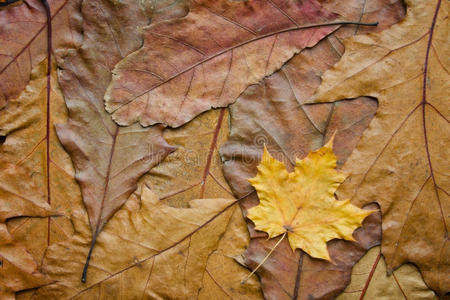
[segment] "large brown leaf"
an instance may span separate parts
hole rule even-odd
[[[383,235],[382,252],[386,259],[389,272],[406,262],[412,262],[419,267],[428,286],[441,295],[450,292],[450,246],[448,233],[450,210],[448,193],[449,183],[449,166],[448,162],[450,139],[448,94],[449,84],[448,1],[407,1],[408,8],[406,18],[399,24],[381,33],[358,36],[345,41],[346,52],[341,61],[323,77],[324,81],[318,92],[316,101],[328,101],[364,95],[378,98],[380,105],[377,115],[343,170],[353,175],[338,190],[339,197],[352,198],[353,203],[360,204],[376,201],[380,204],[383,216]]]
[[[92,245],[88,255],[86,268],[97,237],[109,218],[121,207],[136,188],[138,179],[152,167],[159,163],[169,153],[175,149],[163,140],[161,127],[143,128],[138,125],[127,127],[118,127],[104,110],[102,97],[111,78],[111,68],[125,55],[136,49],[142,43],[137,28],[148,23],[148,18],[140,8],[138,1],[131,0],[124,2],[106,1],[83,1],[81,11],[83,19],[84,39],[82,46],[65,57],[60,67],[59,80],[69,112],[69,121],[65,124],[56,126],[57,134],[65,149],[69,152],[75,167],[75,177],[80,184],[84,202],[89,216],[92,234]],[[83,281],[87,274],[83,273]]]
[[[4,107],[9,100],[17,97],[29,82],[31,73],[33,68],[47,57],[47,17],[45,9],[41,0],[27,0],[25,4],[15,7],[10,7],[0,11],[0,43],[1,47],[0,54],[0,109]],[[48,4],[50,8],[53,27],[51,38],[53,50],[56,54],[65,51],[65,49],[78,46],[81,41],[81,36],[77,30],[78,24],[78,20],[73,17],[75,12],[78,8],[79,4],[79,0],[49,0]]]
[[[108,223],[99,237],[97,246],[92,259],[91,273],[85,285],[79,281],[79,274],[83,266],[84,257],[90,243],[90,232],[88,222],[83,212],[76,212],[72,218],[77,232],[72,239],[50,247],[44,263],[44,269],[56,282],[38,290],[35,299],[118,299],[221,299],[231,297],[237,299],[257,299],[258,295],[255,285],[241,286],[238,282],[249,272],[235,264],[234,268],[223,262],[219,257],[245,241],[245,235],[240,234],[245,227],[235,199],[201,199],[191,200],[189,208],[179,208],[169,207],[144,185],[142,189],[141,202],[135,194],[126,204]],[[223,287],[216,285],[222,282],[228,283]]]
[[[295,157],[303,157],[310,151],[319,147],[336,131],[336,137],[334,150],[339,158],[339,165],[343,164],[357,143],[361,134],[368,125],[376,110],[376,101],[366,98],[316,106],[302,105],[314,92],[320,82],[320,75],[338,60],[343,49],[339,45],[339,38],[353,34],[357,28],[343,28],[310,50],[305,50],[295,57],[278,72],[263,81],[259,86],[250,86],[231,108],[232,116],[232,128],[229,142],[222,149],[225,174],[237,196],[244,195],[252,190],[247,180],[256,174],[256,168],[262,149],[262,144],[266,144],[270,152],[278,154],[278,158],[292,166]],[[269,298],[327,299],[332,298],[341,292],[349,282],[352,267],[367,249],[379,243],[379,215],[368,218],[363,229],[354,233],[360,244],[337,241],[330,242],[328,247],[332,259],[338,261],[335,265],[313,259],[298,251],[293,254],[287,242],[282,243],[258,273],[261,277],[264,294]],[[254,269],[275,242],[266,240],[264,235],[255,231],[250,223],[251,243],[244,257],[246,264]],[[379,1],[372,6],[370,15],[365,14],[361,17],[372,21],[380,15],[385,16],[377,31],[397,21],[403,15],[400,1],[385,10],[386,1]],[[360,18],[365,5],[362,0],[335,7],[342,14],[354,18]],[[241,203],[245,210],[257,204],[257,195],[253,195]],[[353,8],[359,6],[359,11]]]
[[[27,170],[23,167],[0,160],[0,299],[14,299],[15,292],[40,286],[49,283],[49,279],[39,272],[38,265],[26,248],[12,237],[5,223],[7,219],[22,216],[38,216],[42,217],[51,215],[50,206],[47,204],[45,195],[39,188],[35,181]]]
[[[113,119],[120,125],[129,125],[138,121],[144,126],[160,123],[174,127],[184,124],[202,112],[214,107],[223,107],[233,102],[248,85],[255,83],[274,72],[287,60],[304,48],[313,46],[326,35],[335,30],[337,26],[308,26],[333,20],[338,16],[325,10],[314,0],[296,1],[269,1],[257,0],[245,1],[194,1],[189,14],[184,18],[149,26],[144,31],[144,46],[129,56],[115,67],[113,79],[105,96],[106,110],[113,115]]]

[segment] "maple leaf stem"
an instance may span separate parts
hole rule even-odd
[[[287,233],[287,230],[281,237],[275,245],[264,258],[258,265],[245,279],[241,281],[241,284],[245,284],[252,275],[262,266],[272,253],[277,247],[281,242],[283,240]]]

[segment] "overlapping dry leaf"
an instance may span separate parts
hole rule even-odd
[[[183,126],[176,129],[166,129],[163,136],[166,141],[178,149],[174,152],[169,154],[167,158],[157,166],[151,170],[144,180],[159,196],[163,200],[170,205],[180,207],[186,206],[190,199],[201,198],[225,198],[233,196],[223,176],[219,157],[218,148],[227,140],[229,128],[229,118],[227,109],[222,109],[206,112]]]
[[[144,31],[144,46],[129,56],[115,67],[112,81],[105,96],[105,107],[119,125],[129,125],[138,121],[144,126],[160,123],[174,127],[181,126],[199,114],[213,107],[223,107],[233,102],[248,85],[255,83],[276,70],[293,55],[306,47],[311,47],[337,27],[331,26],[300,29],[304,26],[335,20],[336,15],[325,10],[315,0],[295,1],[264,1],[260,0],[242,1],[215,1],[205,0],[192,2],[190,13],[184,18],[149,26]]]
[[[38,287],[50,283],[50,279],[38,271],[38,265],[31,255],[27,251],[25,247],[13,239],[4,223],[0,223],[0,298],[4,300],[15,299],[15,292]]]
[[[31,172],[24,167],[1,160],[0,163],[0,223],[5,223],[7,219],[22,216],[47,216],[51,213],[51,209],[46,201],[44,192],[41,190],[33,177]]]
[[[6,161],[26,167],[30,172],[22,175],[32,176],[41,192],[59,216],[45,219],[16,218],[8,222],[8,226],[15,238],[23,243],[34,257],[36,261],[41,262],[47,246],[54,242],[65,240],[73,234],[73,227],[68,218],[74,208],[78,208],[80,196],[79,188],[74,179],[74,172],[71,160],[60,144],[54,130],[54,124],[67,121],[67,111],[53,74],[48,84],[46,78],[46,64],[44,60],[33,71],[30,83],[18,99],[11,99],[5,109],[0,112],[0,133],[5,139],[0,147],[0,154]],[[66,22],[73,20],[80,20],[79,14],[73,14],[71,19],[65,17],[65,26],[72,25]],[[61,37],[68,45],[76,33],[74,35]],[[18,182],[25,182],[29,176],[22,179],[18,178]],[[54,39],[59,39],[58,30],[56,32]],[[26,51],[32,51],[34,43]],[[64,10],[57,11],[63,15]],[[98,99],[103,99],[101,94]],[[110,121],[108,116],[105,120]],[[61,49],[54,46],[56,50]],[[51,91],[47,95],[47,90]]]
[[[115,221],[117,215],[126,214],[132,211],[143,216],[151,221],[153,214],[147,210],[138,212],[139,206],[136,196],[132,196],[133,200],[127,202],[126,207],[119,211],[105,227],[105,232],[99,236],[99,243],[94,250],[86,285],[80,284],[80,274],[89,242],[87,220],[82,209],[76,211],[73,220],[83,228],[68,245],[61,244],[51,249],[44,267],[50,271],[50,278],[59,278],[59,284],[38,291],[36,295],[38,299],[59,296],[62,300],[76,293],[68,287],[75,287],[76,291],[83,291],[79,297],[83,299],[101,293],[106,298],[112,293],[125,297],[138,293],[139,297],[147,293],[157,297],[154,293],[167,293],[173,298],[186,298],[186,292],[203,299],[221,299],[231,297],[235,299],[261,299],[258,280],[252,280],[244,286],[239,283],[250,272],[234,261],[234,257],[242,252],[248,244],[248,235],[241,211],[236,204],[218,215],[211,223],[218,224],[217,234],[212,234],[217,240],[212,242],[207,238],[200,243],[193,238],[189,249],[189,241],[192,237],[187,237],[176,249],[180,248],[186,259],[188,247],[191,254],[203,244],[212,245],[201,253],[207,253],[208,257],[206,263],[202,257],[190,256],[191,269],[187,269],[185,275],[189,283],[189,290],[182,287],[182,280],[177,276],[180,271],[178,264],[183,266],[185,261],[179,263],[178,255],[161,253],[161,256],[177,257],[173,263],[169,261],[163,270],[168,275],[162,275],[153,269],[151,278],[155,277],[157,282],[174,276],[173,284],[166,285],[152,282],[145,292],[143,280],[147,280],[149,269],[144,269],[135,257],[141,258],[129,248],[123,249],[125,243],[136,245],[143,239],[142,244],[153,243],[159,244],[161,240],[158,232],[162,230],[175,230],[179,227],[164,229],[158,218],[153,226],[146,224],[129,223],[124,227]],[[188,207],[190,199],[199,198],[232,198],[227,186],[221,174],[219,157],[217,151],[218,146],[226,139],[228,129],[227,114],[223,111],[210,111],[182,127],[165,132],[164,138],[179,148],[173,153],[141,180],[157,191],[164,199],[157,204],[171,211],[178,210],[165,205]],[[113,266],[120,273],[105,281],[96,281],[99,268],[108,270],[109,266]],[[137,293],[132,287],[122,285],[121,289],[119,282],[129,282],[129,275],[138,271],[144,274],[130,280],[137,283]],[[62,263],[57,260],[74,255],[76,262],[72,264]],[[111,234],[109,228],[125,239],[110,239]],[[152,249],[142,248],[139,253],[153,254]],[[138,231],[145,235],[145,240],[141,235],[137,237],[129,233]],[[167,291],[157,287],[161,285],[169,286]],[[201,181],[203,174],[207,174],[203,185]],[[216,199],[195,201],[209,201],[216,204]],[[205,230],[216,230],[205,226]],[[174,241],[173,237],[164,243]],[[125,270],[131,265],[130,271]],[[201,288],[198,292],[194,288]]]
[[[426,286],[420,273],[415,266],[408,264],[401,267],[395,271],[391,275],[387,275],[387,269],[385,261],[380,252],[380,247],[373,247],[353,268],[351,282],[344,292],[335,299],[338,300],[369,299],[411,299],[424,300],[437,299],[436,295]]]
[[[23,171],[17,173],[16,183],[6,182],[10,189],[13,184],[21,184],[18,195],[26,195],[29,191],[43,197],[54,213],[52,218],[15,218],[7,222],[8,229],[14,239],[26,247],[28,256],[32,256],[37,263],[35,267],[41,262],[47,246],[54,242],[66,239],[72,234],[73,229],[68,216],[73,205],[73,200],[79,198],[79,190],[73,178],[73,169],[70,159],[61,146],[55,134],[53,124],[66,119],[66,109],[55,79],[55,72],[47,76],[47,66],[45,58],[47,54],[47,21],[45,11],[41,1],[28,1],[24,5],[0,11],[0,39],[2,43],[2,54],[0,60],[0,106],[7,105],[0,112],[0,135],[2,139],[0,147],[0,157]],[[79,45],[80,35],[75,32],[79,21],[71,15],[79,6],[79,1],[49,1],[52,13],[54,29],[52,38],[53,54],[59,55],[67,48]],[[27,183],[31,178],[35,183],[36,189],[22,190],[29,188]],[[23,277],[19,283],[26,288],[32,287]]]
[[[203,199],[191,200],[189,208],[176,208],[167,206],[150,190],[144,185],[140,203],[136,197],[131,201],[111,219],[98,239],[98,243],[93,255],[90,274],[85,285],[80,282],[79,275],[83,266],[85,253],[90,245],[90,232],[86,216],[77,214],[72,217],[77,231],[73,239],[50,247],[44,265],[45,271],[58,282],[39,289],[36,294],[37,299],[61,298],[84,299],[94,297],[102,299],[109,299],[119,297],[127,299],[139,298],[162,299],[185,299],[189,298],[220,299],[224,293],[243,299],[251,299],[257,291],[252,285],[233,290],[226,286],[222,289],[215,288],[217,272],[220,270],[228,276],[220,280],[236,281],[239,285],[240,277],[246,273],[242,268],[225,270],[221,268],[221,261],[215,257],[216,252],[231,251],[223,247],[237,243],[243,236],[233,234],[237,227],[233,223],[241,215],[234,199]]]
[[[177,207],[186,207],[191,199],[202,198],[231,198],[232,194],[223,176],[218,149],[227,140],[229,128],[228,113],[224,108],[220,110],[212,110],[201,115],[183,126],[176,129],[165,129],[164,138],[171,144],[177,146],[177,150],[169,155],[166,159],[153,169],[142,180],[156,192],[164,203]],[[243,287],[240,282],[249,272],[237,263],[234,258],[242,253],[247,247],[249,239],[245,223],[242,217],[242,213],[236,203],[236,210],[228,225],[228,229],[219,244],[217,250],[211,253],[202,282],[202,287],[199,297],[209,299],[221,299],[230,297],[238,300],[245,295],[246,299],[261,299],[259,284],[256,280],[249,282]],[[252,290],[252,293],[242,291]]]
[[[228,294],[233,295],[241,293],[247,294],[250,298],[259,296],[257,282],[253,282],[250,289],[248,286],[240,287],[240,278],[244,277],[248,272],[233,261],[233,256],[241,252],[245,247],[248,238],[245,229],[245,225],[242,221],[240,211],[236,207],[232,208],[235,211],[227,226],[232,229],[226,233],[215,247],[215,251],[209,254],[209,259],[206,265],[203,278],[199,282],[195,277],[195,284],[204,286],[200,292],[200,297],[209,297],[209,295],[218,295],[222,296]],[[29,86],[28,90],[38,94],[37,100],[29,95],[23,98],[20,103],[27,107],[26,111],[34,112],[28,116],[26,124],[34,124],[30,120],[39,119],[46,116],[41,111],[33,106],[38,104],[45,107],[45,67],[44,63],[38,71],[37,79]],[[80,200],[79,192],[74,193],[71,190],[72,196],[70,199],[71,207],[67,213],[73,213],[86,216]],[[210,160],[209,168],[216,174],[215,178],[218,177],[219,171],[217,150],[215,146],[212,146],[213,151]],[[80,274],[80,266],[77,268],[73,269],[72,277],[61,277],[61,284],[70,284],[70,280],[79,284]],[[12,143],[21,141],[18,136],[14,140],[14,133],[21,130],[17,130],[10,134],[6,141],[4,149],[11,149],[6,152],[9,156],[13,157],[13,148],[8,146]],[[25,136],[39,138],[38,134],[45,124],[41,124],[41,126],[25,126],[24,130],[29,133]],[[212,176],[208,175],[207,183],[204,189],[204,195],[209,195],[210,191],[217,194],[218,186],[214,187]],[[214,134],[210,134],[204,144],[198,143],[207,149],[196,148],[203,158],[210,148],[211,141]],[[215,125],[217,121],[217,110],[210,113],[210,122]],[[42,161],[35,166],[37,171],[46,162]],[[64,111],[60,112],[54,108],[51,112],[60,114],[64,117]],[[115,255],[108,255],[104,260],[110,259],[114,262]],[[70,265],[65,265],[63,270],[72,270]],[[11,126],[11,130],[15,129],[14,122],[8,122]],[[17,112],[21,112],[23,107],[17,106]],[[59,98],[52,94],[52,100],[55,101]],[[33,235],[37,238],[42,228]],[[10,121],[14,120],[13,113],[10,118],[5,118]],[[221,188],[222,193],[228,196],[230,195]],[[87,253],[87,248],[82,248],[84,255]],[[182,293],[183,289],[174,292],[175,294]],[[235,273],[243,274],[236,278]],[[52,178],[60,178],[61,174],[58,176],[52,176]],[[40,153],[45,152],[45,146]],[[46,246],[41,246],[41,250],[46,248]],[[204,128],[208,128],[207,121]],[[226,266],[226,273],[222,268]],[[36,87],[32,84],[38,82]],[[96,251],[94,251],[94,258],[95,260]],[[53,149],[52,154],[57,153]],[[23,228],[22,224],[17,228]],[[70,177],[72,181],[74,177]],[[59,191],[59,188],[54,190]],[[64,156],[68,160],[68,157]],[[224,182],[222,178],[220,180]]]
[[[41,0],[27,0],[24,5],[9,8],[0,11],[0,109],[3,108],[10,99],[17,98],[29,82],[32,70],[47,57],[47,18],[45,10]],[[79,0],[47,0],[51,10],[53,34],[52,35],[52,41],[53,53],[57,55],[71,48],[78,46],[81,41],[81,36],[77,30],[80,21],[74,17],[76,12],[79,8]]]
[[[9,206],[12,213],[20,211],[19,196],[31,196],[42,197],[54,212],[54,216],[50,218],[15,218],[7,222],[8,228],[14,238],[22,243],[34,257],[37,262],[41,262],[47,246],[52,243],[67,239],[73,231],[69,218],[71,209],[76,201],[80,196],[78,186],[73,178],[73,168],[69,157],[60,144],[53,128],[53,124],[66,119],[66,110],[61,93],[58,89],[54,71],[51,76],[50,106],[47,107],[48,100],[47,93],[47,70],[46,61],[42,61],[33,71],[30,82],[18,98],[10,100],[7,106],[0,113],[0,135],[7,136],[4,142],[0,147],[0,158],[17,169],[14,180],[2,180],[5,189],[14,190],[18,193],[15,199],[8,198],[2,199],[0,210]],[[47,112],[48,108],[52,113],[51,118],[47,120]],[[30,187],[30,178],[34,182],[35,188]],[[23,208],[30,204],[24,203]]]
[[[80,106],[74,105],[73,99],[80,101],[92,100],[96,104],[97,95],[102,95],[103,90],[100,78],[106,82],[110,75],[103,68],[91,69],[81,67],[68,75],[68,69],[77,67],[80,60],[84,60],[84,65],[88,65],[94,61],[98,62],[98,52],[110,51],[118,57],[117,49],[113,38],[122,35],[104,35],[108,33],[107,21],[109,16],[117,14],[121,16],[120,20],[128,25],[123,28],[119,27],[115,28],[123,35],[124,43],[129,42],[130,36],[128,30],[135,30],[130,18],[135,16],[127,11],[120,11],[118,7],[106,1],[99,8],[97,3],[92,4],[87,2],[83,3],[84,23],[86,27],[85,34],[90,38],[84,42],[85,46],[63,63],[70,67],[62,71],[62,85],[67,88],[66,93],[69,97],[69,111],[72,104],[75,109],[79,110]],[[193,284],[204,287],[200,293],[200,297],[207,297],[211,294],[230,294],[241,293],[258,296],[258,285],[254,282],[251,288],[239,286],[239,280],[235,277],[233,272],[240,272],[244,277],[247,271],[235,263],[231,257],[243,250],[246,239],[245,226],[239,218],[241,212],[236,212],[228,226],[235,229],[233,234],[227,233],[216,246],[215,251],[208,253],[210,257],[203,272],[205,274],[199,281],[197,277],[192,278]],[[80,268],[74,268],[67,266],[73,276],[61,277],[61,285],[79,284]],[[87,117],[89,110],[77,111],[79,118],[85,116],[86,122],[90,121],[94,123],[88,125],[97,129],[102,128],[95,122],[98,118]],[[76,74],[83,89],[72,84],[69,79]],[[183,295],[184,289],[176,289],[170,293],[177,295]],[[113,64],[111,57],[104,57],[104,65]],[[97,13],[101,7],[104,14],[104,19],[98,18]],[[105,262],[109,259],[114,260],[117,256],[109,255],[102,258]],[[210,189],[205,186],[203,195],[207,194]],[[128,9],[136,9],[130,1]],[[111,124],[108,116],[102,120]],[[98,250],[93,250],[94,262]],[[90,272],[95,272],[95,264],[94,271],[89,271],[87,279],[89,284]],[[222,266],[227,266],[227,272],[223,272]],[[52,268],[54,263],[50,263],[45,267]],[[77,90],[84,97],[80,100]],[[148,132],[148,129],[139,129],[144,132]],[[210,146],[208,139],[207,152]],[[126,128],[118,129],[125,132]],[[154,232],[154,227],[148,229]],[[113,123],[113,128],[118,128]],[[132,128],[140,128],[138,125]],[[93,137],[92,132],[88,136]],[[213,169],[218,170],[217,165]],[[87,251],[83,248],[86,256]],[[209,159],[211,167],[211,156]],[[137,141],[132,145],[136,146]],[[101,49],[96,50],[96,46]]]
[[[69,111],[69,119],[67,123],[57,125],[57,134],[63,145],[70,155],[75,167],[75,177],[79,183],[91,225],[93,244],[101,230],[111,216],[121,207],[136,188],[138,179],[146,172],[161,161],[174,148],[167,144],[162,137],[162,128],[156,127],[145,129],[138,125],[127,127],[118,127],[104,110],[102,98],[111,77],[111,69],[123,56],[137,48],[141,42],[137,27],[148,23],[148,18],[143,12],[138,2],[133,0],[121,3],[106,0],[93,2],[83,1],[81,5],[81,11],[83,19],[84,39],[82,47],[74,50],[64,58],[59,75],[59,82],[64,93],[65,101]]]
[[[448,21],[448,1],[406,1],[408,8],[406,18],[400,23],[380,33],[358,36],[345,41],[346,52],[341,61],[331,70],[325,74],[315,101],[331,101],[365,95],[375,97],[380,101],[377,115],[343,170],[353,175],[337,190],[340,197],[352,198],[352,203],[361,204],[376,201],[381,205],[383,216],[383,237],[382,252],[386,259],[389,272],[407,262],[412,262],[419,267],[427,284],[440,295],[450,292],[450,250],[448,233],[449,227],[448,169],[449,145],[449,108],[448,104],[449,64]]]
[[[0,161],[0,299],[14,299],[15,292],[27,289],[38,287],[49,283],[50,279],[39,272],[38,264],[27,250],[25,246],[13,238],[5,223],[9,218],[25,216],[36,216],[43,217],[48,216],[52,213],[50,207],[46,202],[45,196],[31,176],[29,171],[24,167],[2,161]]]
[[[136,196],[106,225],[104,234],[99,236],[98,248],[94,252],[87,284],[83,284],[79,280],[94,225],[102,223],[129,197],[119,192],[131,193],[134,185],[122,178],[119,181],[130,188],[122,190],[109,183],[111,170],[119,170],[124,157],[130,158],[130,144],[137,151],[144,145],[139,137],[152,136],[165,148],[163,157],[169,150],[161,137],[161,129],[142,129],[135,124],[128,129],[118,128],[104,111],[103,98],[114,64],[141,44],[135,27],[148,23],[148,16],[152,15],[153,22],[184,14],[187,6],[180,0],[172,8],[154,14],[152,5],[165,7],[166,1],[83,1],[84,46],[72,52],[60,63],[63,69],[61,79],[72,119],[59,132],[74,160],[78,161],[78,177],[90,208],[91,219],[100,220],[99,223],[88,221],[81,202],[79,190],[73,179],[74,169],[53,132],[53,123],[67,120],[60,96],[52,80],[51,101],[46,97],[45,63],[40,63],[30,85],[17,101],[10,95],[6,112],[0,113],[7,117],[0,127],[7,137],[0,151],[14,167],[23,170],[16,173],[24,178],[32,176],[41,196],[64,216],[49,219],[20,218],[8,222],[8,228],[16,239],[21,239],[38,262],[42,257],[47,245],[73,235],[73,237],[48,248],[44,266],[53,281],[55,278],[60,281],[37,291],[34,295],[37,298],[188,298],[194,295],[202,299],[256,299],[261,297],[257,280],[253,279],[247,285],[239,285],[249,272],[232,260],[249,242],[240,210],[233,200],[191,198],[230,198],[228,188],[222,177],[217,149],[227,137],[228,130],[226,110],[211,111],[180,128],[166,132],[163,137],[180,150],[171,154],[143,180],[164,200],[161,202],[144,186],[141,204]],[[302,53],[284,67],[282,71],[267,79],[260,88],[251,87],[241,99],[244,104],[233,108],[229,164],[231,159],[239,162],[232,166],[234,179],[230,181],[237,196],[251,192],[243,179],[256,170],[254,162],[264,141],[273,149],[282,151],[278,155],[285,163],[322,145],[338,129],[336,151],[342,164],[350,153],[375,112],[376,102],[365,97],[354,101],[342,101],[335,104],[299,105],[310,97],[319,82],[320,74],[338,59],[343,47],[339,45],[341,35],[333,35],[317,47]],[[351,267],[366,250],[379,242],[379,216],[369,217],[363,228],[354,234],[360,244],[333,241],[328,244],[331,256],[337,263],[335,266],[311,259],[298,252],[293,255],[287,243],[282,243],[260,272],[266,297],[331,298],[340,292],[348,281]],[[0,80],[16,65],[26,75],[17,82],[25,85],[30,68],[43,59],[45,26],[31,39],[30,45],[16,53],[13,62],[0,71]],[[233,83],[225,68],[233,61],[226,52],[219,62],[200,64],[204,70],[208,65],[222,80],[208,78],[217,85],[203,87],[200,91],[219,92],[223,100],[235,92],[234,87],[227,92],[227,86]],[[370,11],[361,19],[365,21],[380,20],[383,26],[395,22],[402,13],[395,14],[400,2],[364,1],[364,10]],[[194,84],[201,69],[195,67],[176,77],[168,87],[154,90],[167,96],[179,93],[184,104],[196,99],[203,99],[209,94],[182,93],[190,81],[182,76],[189,75]],[[254,268],[273,244],[251,229],[252,240],[245,256],[246,264]],[[183,104],[169,113],[162,108],[162,118],[183,120],[180,125],[205,109],[195,103],[185,116]],[[99,210],[103,210],[94,199],[112,199],[100,187],[120,197],[114,208],[99,218]],[[428,297],[433,294],[422,286],[417,275],[408,274],[401,277],[406,281],[414,279],[414,295]],[[323,1],[325,6],[346,16],[347,9],[357,12],[360,6]],[[22,279],[20,289],[33,287],[47,282],[38,274],[32,279]],[[41,59],[21,65],[24,54],[33,54],[34,44]],[[257,82],[251,70],[259,70],[256,62],[238,73]],[[262,40],[255,48],[244,46],[236,51],[242,60],[246,48],[257,49],[262,41],[280,42],[272,37]],[[65,37],[66,45],[74,46],[82,31],[73,30],[75,37]],[[283,62],[273,62],[271,54],[260,76],[268,75],[267,66],[278,65]],[[255,193],[243,200],[244,209],[256,203]],[[374,282],[383,282],[382,270],[375,264]],[[37,270],[37,265],[30,256],[23,255],[29,264],[27,271]],[[384,288],[399,296],[405,286],[401,278],[397,289]],[[367,297],[379,295],[371,282],[365,292]],[[141,167],[132,179],[134,184],[150,166]],[[220,11],[217,2],[206,1],[210,9],[207,13]],[[71,14],[70,24],[79,24],[81,19],[78,13]],[[46,104],[50,102],[50,119],[45,120]],[[362,28],[347,28],[342,32],[366,31]],[[33,4],[27,8],[33,10],[39,5],[39,1],[27,1]],[[109,153],[112,160],[106,163],[101,153]],[[116,137],[125,132],[122,148]],[[54,15],[63,15],[67,1]],[[126,283],[135,281],[137,288],[130,289]],[[151,156],[152,165],[163,158]],[[74,228],[66,216],[73,214]],[[169,39],[163,45],[180,43]],[[243,144],[252,146],[239,153]],[[104,180],[95,177],[99,169]],[[33,35],[35,27],[24,33]],[[385,4],[384,10],[379,10],[379,4]],[[239,7],[240,3],[226,2]],[[232,20],[233,15],[222,14]],[[1,85],[9,93],[10,87]],[[176,83],[179,79],[185,86]]]

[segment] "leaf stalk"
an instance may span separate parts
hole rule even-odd
[[[275,245],[264,258],[258,265],[245,279],[241,281],[241,284],[245,284],[252,275],[262,266],[272,253],[278,246],[287,234],[287,231],[286,231],[277,242]]]
[[[86,283],[87,271],[88,269],[91,256],[93,250],[95,245],[97,236],[98,236],[98,232],[97,232],[93,235],[92,239],[91,244],[86,260],[83,270],[81,280],[82,283]]]

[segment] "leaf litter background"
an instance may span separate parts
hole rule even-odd
[[[7,166],[1,171],[7,185],[2,188],[2,221],[14,240],[4,238],[9,244],[1,246],[2,278],[33,276],[16,282],[0,281],[2,297],[13,297],[16,291],[49,284],[41,288],[18,293],[16,298],[113,298],[119,296],[123,298],[262,298],[262,291],[266,297],[330,298],[340,293],[350,280],[351,267],[367,250],[380,242],[379,216],[370,217],[356,234],[359,244],[336,241],[329,243],[329,251],[339,257],[339,263],[333,266],[296,252],[294,262],[286,261],[290,270],[281,269],[286,265],[270,262],[284,257],[282,246],[259,272],[261,283],[254,277],[245,286],[239,283],[250,272],[236,262],[253,267],[262,259],[271,243],[250,227],[250,238],[241,212],[257,200],[242,178],[254,171],[255,166],[239,163],[247,156],[257,156],[264,142],[275,149],[286,163],[294,156],[301,156],[323,144],[334,130],[338,130],[335,150],[343,164],[377,111],[377,102],[369,97],[332,104],[305,105],[320,83],[321,74],[339,60],[344,48],[340,40],[356,33],[381,30],[403,18],[402,3],[393,1],[350,1],[346,4],[322,0],[324,7],[350,19],[379,20],[379,28],[346,27],[328,36],[315,47],[301,52],[274,74],[246,90],[230,109],[213,110],[203,114],[180,128],[164,130],[164,139],[178,150],[165,145],[162,155],[152,155],[149,148],[143,165],[137,167],[132,161],[118,159],[105,162],[97,158],[99,152],[129,151],[126,145],[142,146],[142,137],[148,136],[151,144],[162,132],[161,128],[144,129],[138,125],[122,128],[115,125],[103,108],[103,98],[115,64],[140,46],[141,40],[137,26],[185,15],[189,9],[185,3],[165,1],[144,3],[129,1],[121,6],[108,2],[50,2],[54,21],[61,17],[61,26],[54,26],[53,45],[59,71],[59,84],[53,71],[49,87],[46,78],[45,16],[39,1],[29,3],[0,13],[21,15],[28,21],[33,12],[43,26],[15,27],[7,22],[13,31],[0,31],[7,41],[11,32],[25,40],[14,47],[0,74],[6,78],[20,73],[24,87],[31,80],[23,92],[2,86],[6,108],[0,111],[1,134],[7,137],[0,150]],[[385,263],[376,246],[354,267],[352,281],[340,298],[378,297],[430,299],[435,296],[423,283],[420,275],[413,266],[404,265],[387,278]],[[140,179],[139,187],[122,209],[110,221],[99,236],[85,285],[80,282],[80,276],[92,237],[82,197],[87,208],[94,233],[133,191],[138,178],[155,164],[153,169]],[[133,170],[130,181],[121,180],[126,189],[104,188],[115,177],[107,175],[131,166]],[[99,192],[106,201],[119,201],[105,217],[99,218],[97,204],[88,199]],[[13,257],[24,259],[26,263],[8,260],[12,248],[25,254]],[[9,211],[7,203],[22,201],[24,210]],[[56,135],[53,124],[67,124],[58,127],[58,135],[74,162],[75,168]],[[48,216],[51,212],[52,218],[10,218],[23,215]],[[158,218],[161,214],[178,220],[174,222]],[[222,160],[230,188],[222,174]],[[81,186],[81,192],[75,180],[75,169]],[[116,136],[124,137],[124,146]],[[239,150],[243,157],[232,155]],[[82,148],[83,142],[93,148]],[[18,265],[20,272],[10,270]],[[59,85],[64,92],[67,109]],[[379,96],[364,92],[360,95]],[[127,282],[137,282],[131,288]],[[339,95],[330,99],[346,98]],[[434,289],[441,294],[446,290]],[[233,198],[231,189],[239,199]]]

